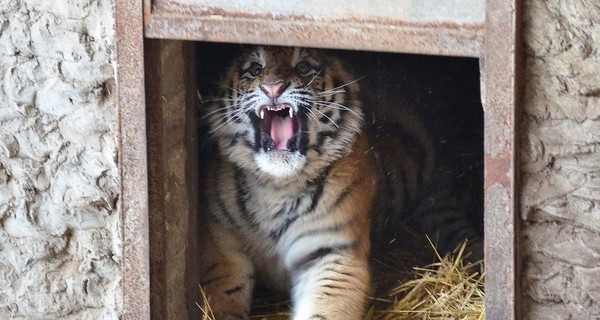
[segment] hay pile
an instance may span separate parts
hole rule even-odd
[[[365,316],[365,320],[394,320],[399,319],[414,320],[443,319],[472,320],[485,320],[484,292],[484,275],[478,271],[483,267],[479,264],[475,265],[464,263],[466,243],[455,251],[453,256],[442,257],[434,250],[438,261],[423,268],[414,268],[411,279],[407,281],[398,281],[398,286],[389,290],[387,294],[380,294],[372,299],[373,304]],[[279,320],[289,319],[290,313],[290,301],[282,301],[277,297],[270,296],[256,298],[254,302],[252,319],[269,320]],[[216,320],[209,307],[202,309],[202,320]],[[389,281],[389,277],[387,276],[374,281]]]
[[[390,292],[387,297],[378,300],[383,300],[385,306],[381,310],[375,307],[371,309],[366,319],[382,320],[403,319],[411,320],[424,319],[444,319],[477,320],[485,319],[484,290],[484,275],[479,271],[483,266],[463,263],[466,242],[455,253],[454,257],[442,257],[436,252],[438,261],[424,268],[415,268],[415,278],[401,284]]]

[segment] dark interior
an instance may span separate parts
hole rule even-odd
[[[367,124],[371,124],[371,130],[376,130],[378,116],[376,108],[372,108],[382,97],[414,106],[415,111],[433,135],[438,155],[444,159],[442,172],[458,191],[468,210],[468,217],[479,232],[483,234],[483,111],[481,103],[479,60],[470,58],[440,57],[400,54],[333,50],[334,54],[342,58],[360,81]],[[432,250],[424,235],[414,231],[408,218],[405,230],[398,231],[403,235],[403,241],[386,242],[385,256],[375,252],[373,257],[374,283],[381,279],[405,277],[414,266],[425,265],[433,261]],[[228,63],[245,49],[246,45],[209,43],[199,43],[197,49],[198,54],[197,65],[199,95],[204,99],[209,99]],[[206,143],[207,129],[201,118],[204,106],[200,104],[198,117],[199,121],[200,167],[209,159],[214,150]],[[270,297],[266,309],[279,305],[276,300],[285,300],[285,297]],[[205,174],[200,168],[199,179]],[[385,290],[379,286],[378,291]]]

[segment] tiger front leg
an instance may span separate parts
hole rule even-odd
[[[202,306],[203,311],[218,320],[242,320],[249,319],[253,288],[254,286],[254,267],[247,255],[237,248],[235,241],[224,233],[222,233],[212,247],[204,251],[201,261],[200,270],[200,287],[206,298]]]
[[[329,253],[308,262],[294,273],[294,285],[292,292],[294,311],[293,320],[313,320],[320,319],[335,320],[339,319],[352,320],[362,319],[365,312],[366,300],[370,291],[370,278],[367,259],[343,254]]]

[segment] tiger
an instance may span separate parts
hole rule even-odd
[[[407,206],[408,201],[416,197],[421,185],[435,182],[435,149],[422,124],[408,116],[409,112],[396,105],[386,116],[402,124],[402,129],[416,134],[413,143],[420,145],[419,156],[411,155],[412,149],[405,141],[385,132],[385,124],[369,130],[372,117],[366,115],[361,94],[360,82],[337,56],[325,50],[302,48],[255,46],[239,55],[225,73],[216,98],[211,101],[204,117],[208,121],[210,138],[218,150],[210,159],[203,188],[208,203],[202,224],[208,232],[202,242],[199,270],[201,288],[216,319],[250,319],[253,288],[258,282],[290,294],[293,310],[290,319],[362,319],[373,290],[369,263],[374,237],[372,232],[382,233],[390,225],[387,213]],[[461,223],[445,233],[471,240],[479,237]],[[425,204],[411,207],[417,212],[424,212],[436,206],[435,197],[426,198]],[[428,232],[439,232],[438,225],[426,223],[421,227]],[[397,150],[391,158],[378,151],[386,148]],[[386,171],[392,162],[399,170]],[[469,231],[455,232],[458,227]],[[391,195],[394,199],[380,200]]]

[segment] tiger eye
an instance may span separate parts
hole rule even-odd
[[[243,78],[254,78],[258,76],[262,70],[263,69],[262,65],[256,62],[252,62],[248,68],[242,69],[240,73],[241,73]]]
[[[304,76],[308,75],[312,68],[306,61],[302,61],[296,65],[296,70],[300,75]]]
[[[251,75],[254,77],[258,76],[262,70],[262,66],[258,63],[254,62],[255,63],[252,63],[249,69]]]

